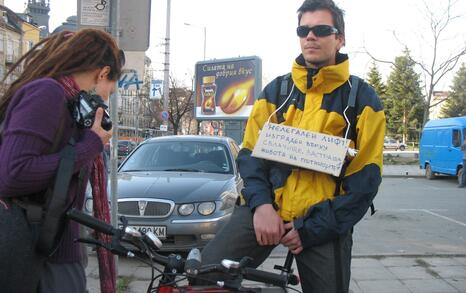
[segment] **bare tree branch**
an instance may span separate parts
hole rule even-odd
[[[395,63],[392,61],[383,60],[378,58],[377,58],[370,53],[367,49],[368,48],[364,47],[365,53],[373,60],[377,62],[382,63],[391,64],[395,66]]]

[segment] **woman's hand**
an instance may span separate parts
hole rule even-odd
[[[104,145],[107,144],[112,136],[112,129],[111,129],[107,131],[103,129],[101,125],[104,111],[103,108],[99,107],[96,112],[94,123],[91,129],[94,132],[99,136],[101,140]]]

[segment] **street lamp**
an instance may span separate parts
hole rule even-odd
[[[192,24],[188,23],[184,23],[184,25],[189,26],[195,27],[198,28],[203,29],[204,36],[204,40],[203,55],[203,59],[205,62],[206,58],[206,26],[199,26]]]

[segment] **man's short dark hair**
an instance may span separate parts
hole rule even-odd
[[[344,11],[337,6],[332,0],[305,0],[301,6],[298,10],[298,25],[299,25],[303,13],[308,12],[313,12],[319,10],[327,10],[331,13],[333,20],[333,25],[338,29],[338,33],[344,36],[345,34]]]

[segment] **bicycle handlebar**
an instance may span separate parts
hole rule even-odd
[[[118,230],[113,227],[113,226],[84,213],[74,208],[70,210],[65,214],[69,217],[69,218],[83,225],[93,229],[93,230],[109,235],[115,235]]]
[[[67,212],[67,216],[73,220],[98,232],[113,236],[113,239],[118,238],[129,238],[129,242],[134,244],[133,240],[141,241],[149,245],[151,252],[150,257],[156,262],[162,265],[167,266],[173,265],[182,267],[181,271],[183,271],[194,278],[208,272],[218,271],[230,273],[229,266],[222,263],[222,265],[200,265],[200,255],[199,251],[191,252],[186,260],[176,256],[177,264],[173,264],[174,258],[167,257],[154,252],[160,247],[161,241],[154,235],[141,233],[133,229],[128,233],[122,229],[115,228],[111,225],[104,222],[73,208]],[[239,274],[245,279],[258,282],[270,284],[281,287],[286,287],[288,283],[295,285],[292,277],[296,277],[292,274],[280,274],[263,271],[247,267],[242,268],[239,263],[228,261],[225,263],[234,263],[236,266],[235,274]],[[140,245],[135,246],[142,251]],[[113,252],[112,248],[105,247]],[[98,242],[93,243],[86,241],[92,244],[98,244]]]
[[[288,282],[288,278],[289,279],[287,274],[278,274],[259,270],[247,267],[243,270],[244,277],[245,279],[258,282],[275,285],[276,286],[283,287],[287,286]]]

